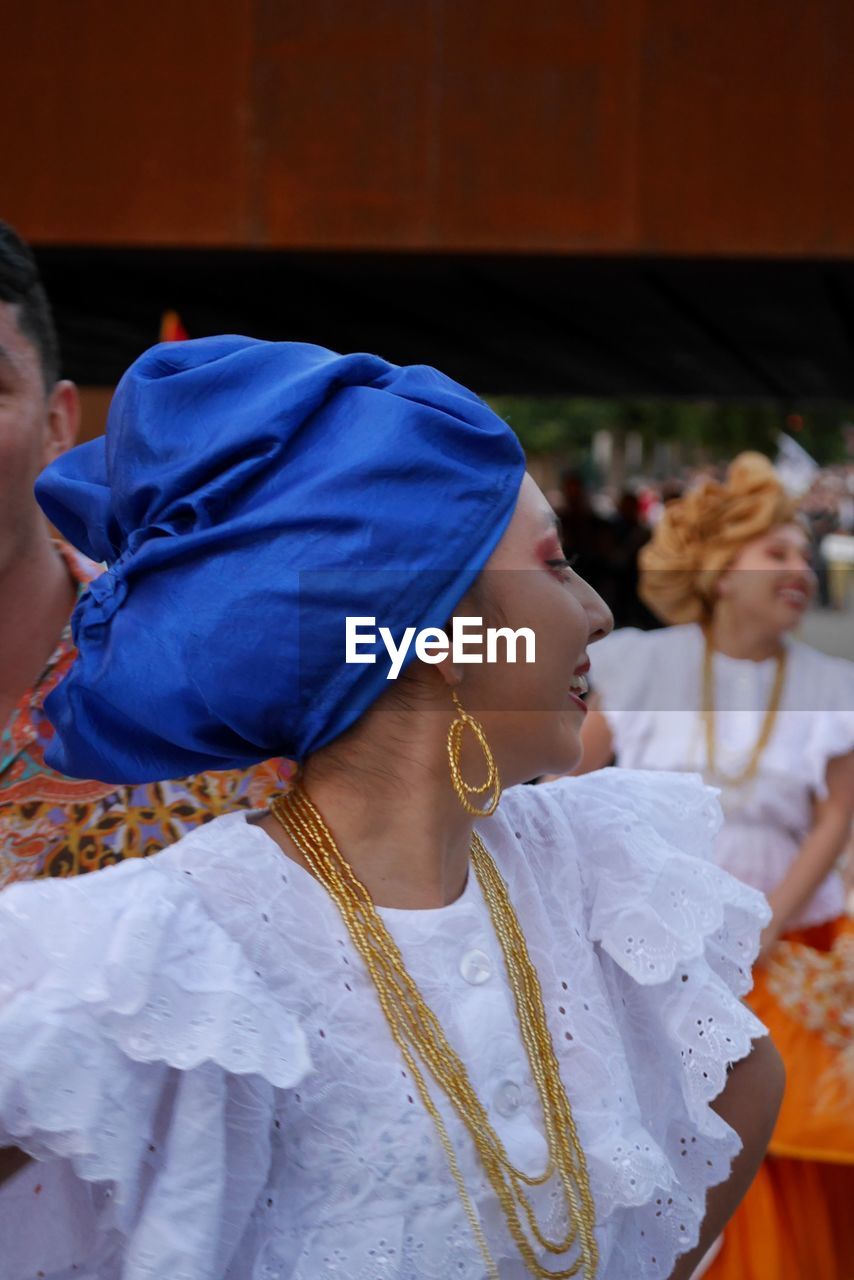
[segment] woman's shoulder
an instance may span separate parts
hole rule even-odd
[[[624,628],[614,632],[590,647],[591,685],[601,697],[605,710],[638,710],[645,706],[656,707],[667,704],[675,689],[678,705],[685,703],[680,685],[698,668],[702,633],[694,623],[645,631],[634,628]]]
[[[793,694],[802,701],[804,710],[842,710],[854,713],[854,662],[846,658],[828,654],[797,639],[791,639],[788,644],[788,660]],[[813,706],[817,697],[821,703]]]
[[[45,942],[64,940],[69,964],[76,956],[84,966],[91,958],[94,968],[107,939],[119,932],[129,918],[140,936],[148,924],[153,931],[167,918],[198,916],[208,923],[201,936],[211,939],[216,931],[214,905],[231,898],[244,896],[249,885],[253,897],[268,895],[278,867],[274,847],[262,831],[247,820],[247,811],[237,811],[209,821],[161,851],[144,858],[129,858],[119,863],[80,876],[15,882],[0,894],[0,937],[25,928]],[[0,993],[9,974],[0,972]]]
[[[204,823],[161,850],[146,857],[129,857],[116,864],[73,877],[49,877],[13,883],[0,897],[0,903],[20,902],[24,911],[27,901],[40,902],[48,909],[55,903],[68,904],[84,900],[95,908],[112,906],[123,897],[162,893],[167,881],[172,887],[171,892],[181,885],[191,893],[194,868],[215,868],[220,874],[229,871],[240,877],[273,871],[276,861],[270,840],[253,821],[254,812],[246,810],[235,810]]]
[[[681,960],[700,954],[707,939],[721,927],[728,913],[738,920],[740,930],[757,936],[769,913],[763,896],[723,871],[714,863],[714,840],[723,823],[717,790],[704,785],[699,775],[624,769],[606,769],[576,778],[565,778],[537,787],[512,788],[502,800],[505,822],[522,838],[531,872],[554,898],[569,890],[569,880],[576,877],[584,896],[585,925],[590,938],[638,983],[652,983],[672,974]]]
[[[23,1028],[46,1019],[56,1028],[83,1019],[97,1038],[115,1046],[131,1060],[158,1061],[186,1069],[210,1060],[233,1072],[255,1072],[277,1085],[288,1085],[307,1070],[308,1057],[303,1032],[252,961],[251,943],[262,919],[261,901],[269,911],[270,889],[277,865],[265,836],[237,813],[212,821],[161,853],[67,880],[43,880],[12,885],[0,895],[0,1040],[11,1027]],[[228,904],[247,902],[247,886],[251,886],[252,919]]]
[[[783,706],[787,714],[780,717],[775,739],[775,750],[789,769],[805,781],[816,796],[823,799],[827,794],[827,770],[830,760],[854,751],[854,662],[824,653],[797,640],[791,640],[788,647],[789,667]]]
[[[579,776],[566,776],[542,785],[513,787],[503,794],[499,811],[509,820],[532,822],[556,844],[560,844],[569,832],[577,843],[593,840],[598,844],[600,831],[617,823],[625,837],[637,831],[654,831],[677,841],[686,853],[710,858],[712,842],[723,821],[717,789],[706,785],[699,774],[639,769],[606,768]]]

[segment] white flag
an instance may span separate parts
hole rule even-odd
[[[799,496],[807,491],[820,469],[819,465],[796,440],[789,435],[781,432],[777,437],[778,453],[775,462],[775,468],[782,484],[791,495]]]

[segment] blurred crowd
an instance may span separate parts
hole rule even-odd
[[[726,463],[687,468],[662,480],[638,479],[620,492],[588,485],[581,471],[569,470],[563,474],[560,489],[549,490],[548,497],[561,522],[564,546],[575,554],[577,571],[607,599],[614,614],[616,627],[632,626],[647,630],[663,625],[637,596],[638,557],[667,505],[706,479],[723,480]],[[816,607],[844,612],[850,602],[851,580],[854,575],[854,461],[817,469],[798,504],[810,539],[812,566],[816,576]]]

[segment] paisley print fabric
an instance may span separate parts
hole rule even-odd
[[[68,672],[76,654],[69,622],[36,684],[22,696],[0,735],[0,888],[15,881],[43,876],[67,876],[96,870],[131,857],[143,857],[160,850],[212,818],[235,809],[265,807],[271,795],[284,789],[293,767],[283,759],[264,762],[246,771],[209,772],[178,780],[132,786],[69,778],[48,767],[43,756],[54,730],[43,709],[44,700]],[[100,574],[100,567],[76,553],[65,543],[56,544],[82,594],[89,582]]]

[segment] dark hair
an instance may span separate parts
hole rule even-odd
[[[60,375],[59,346],[52,311],[31,249],[8,224],[0,221],[0,301],[16,306],[18,326],[21,332],[38,350],[45,388],[49,393]]]

